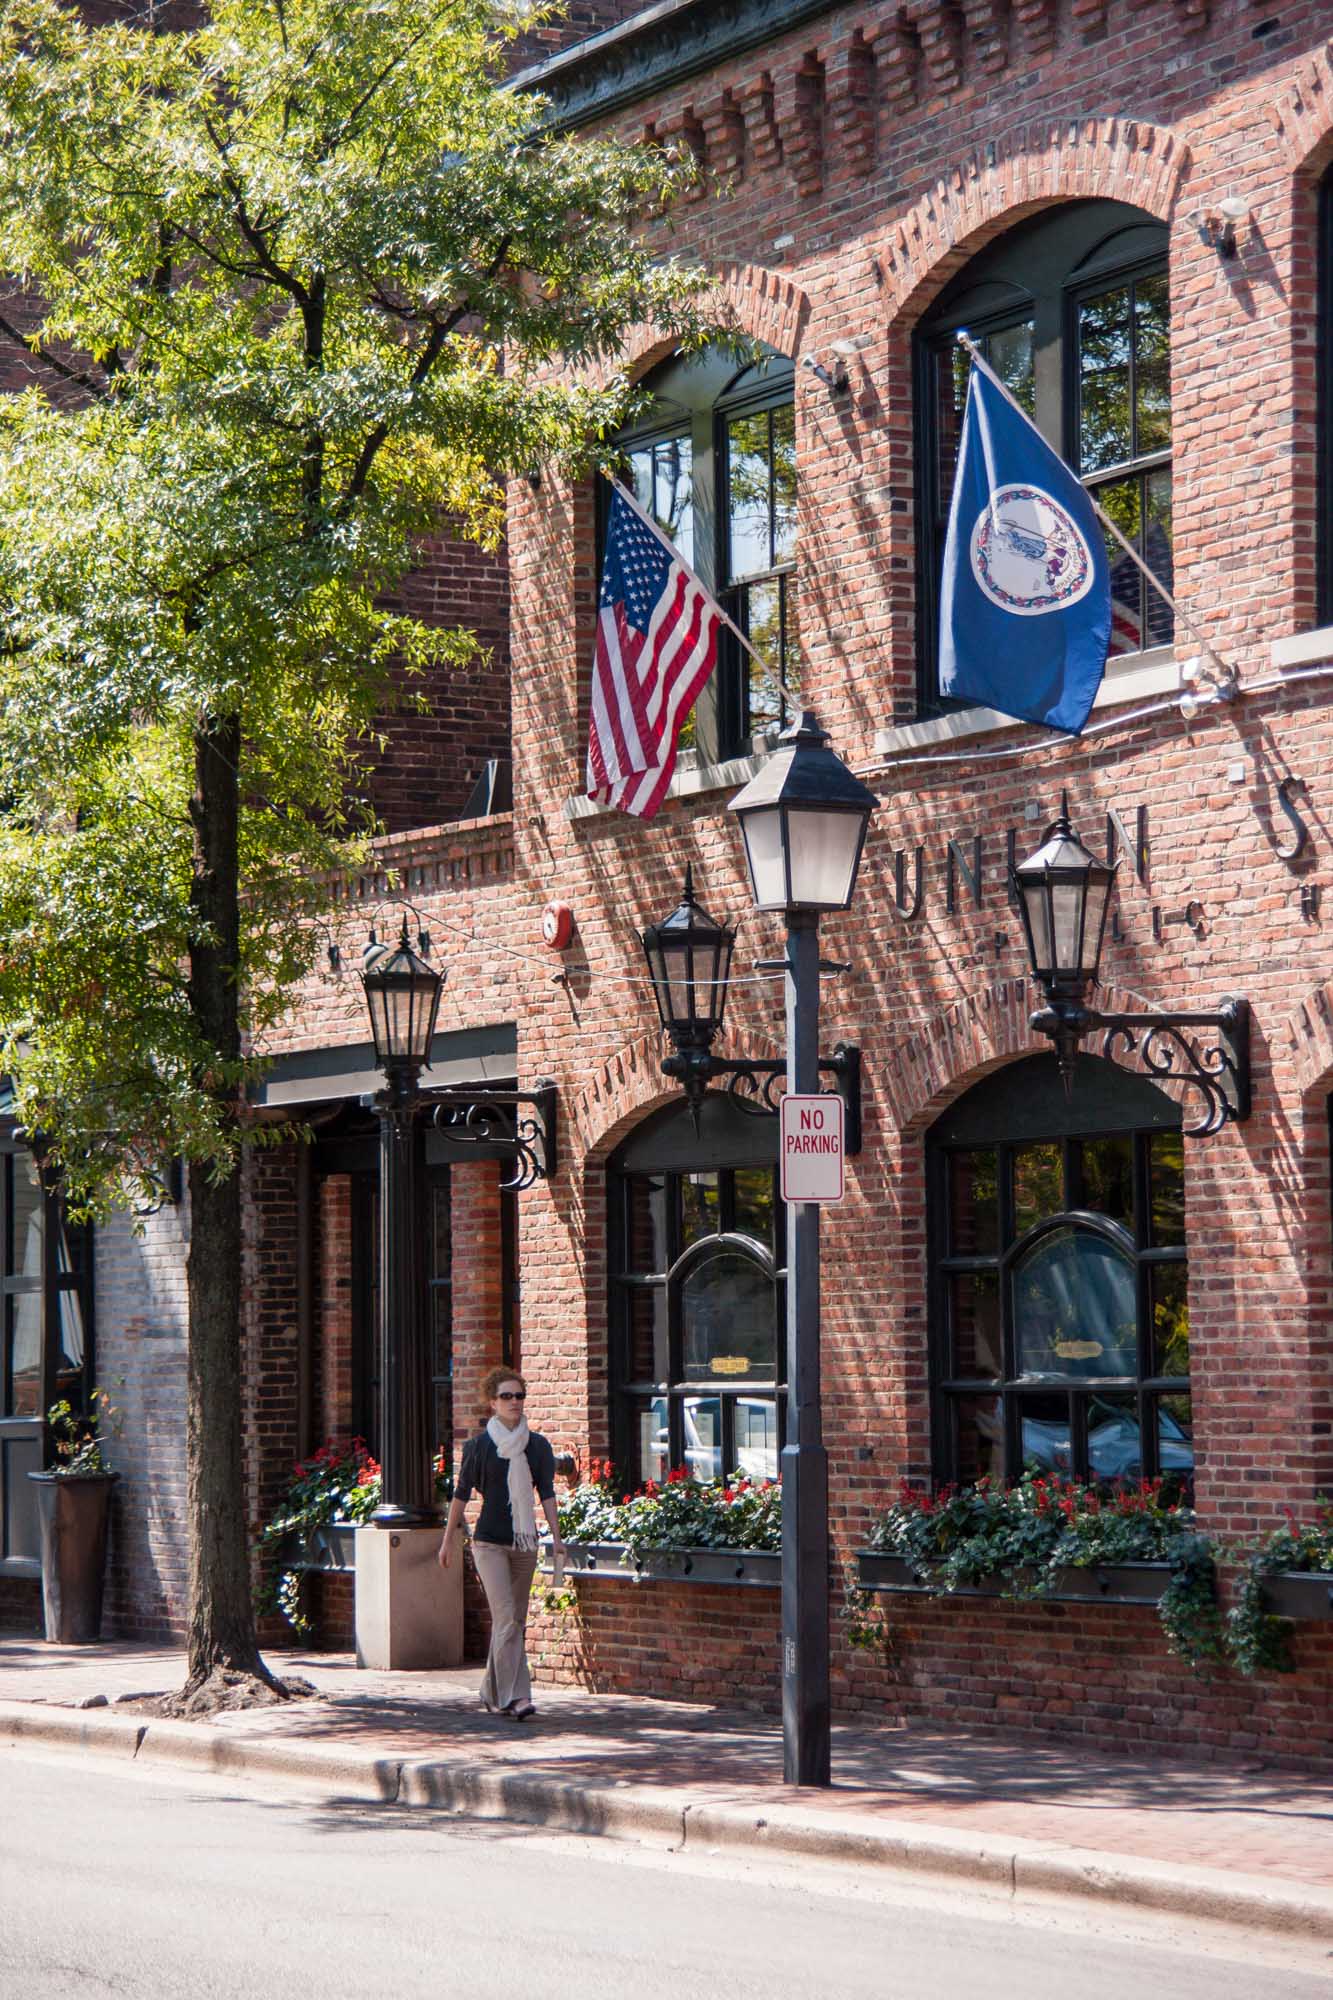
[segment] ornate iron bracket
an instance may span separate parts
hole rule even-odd
[[[1227,1124],[1247,1120],[1251,1113],[1250,1010],[1247,1000],[1227,996],[1216,1012],[1106,1014],[1058,999],[1032,1017],[1032,1027],[1052,1037],[1058,1053],[1068,1060],[1085,1034],[1102,1034],[1102,1056],[1113,1061],[1137,1053],[1144,1070],[1153,1078],[1176,1083],[1199,1094],[1198,1116],[1182,1128],[1188,1137],[1213,1136]],[[1187,1030],[1210,1030],[1212,1035],[1196,1036]]]
[[[514,1163],[514,1172],[500,1184],[503,1190],[522,1191],[540,1179],[551,1179],[558,1170],[557,1084],[549,1079],[539,1079],[532,1092],[464,1086],[456,1092],[431,1093],[425,1100],[431,1109],[431,1120],[447,1144],[465,1149],[470,1145],[501,1149]]]
[[[701,1060],[692,1060],[687,1066],[678,1056],[664,1059],[663,1071],[689,1083],[695,1079],[700,1085],[725,1078],[725,1092],[737,1109],[751,1116],[777,1117],[786,1074],[786,1061],[770,1059],[721,1059],[708,1055]],[[820,1057],[819,1071],[835,1080],[834,1094],[841,1095],[845,1108],[845,1154],[852,1158],[860,1153],[862,1142],[862,1054],[859,1045],[839,1042],[828,1057]]]

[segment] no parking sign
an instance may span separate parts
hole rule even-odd
[[[845,1191],[844,1156],[844,1102],[840,1095],[788,1093],[781,1100],[780,1131],[781,1190],[784,1201],[830,1203],[841,1201]]]

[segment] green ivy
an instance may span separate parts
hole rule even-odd
[[[367,1525],[381,1501],[382,1470],[360,1437],[350,1441],[329,1441],[307,1460],[294,1464],[292,1482],[280,1508],[264,1527],[259,1538],[260,1575],[254,1598],[258,1613],[279,1612],[299,1638],[308,1639],[314,1630],[303,1603],[304,1572],[282,1566],[280,1548],[291,1535],[307,1537],[323,1526]],[[434,1459],[436,1500],[451,1498],[452,1486],[446,1453],[442,1447]]]
[[[1264,1578],[1286,1572],[1333,1573],[1333,1502],[1321,1498],[1315,1522],[1303,1523],[1288,1509],[1286,1525],[1260,1543],[1235,1550],[1235,1556],[1245,1564],[1225,1625],[1228,1649],[1240,1671],[1250,1677],[1294,1671],[1291,1621],[1268,1611],[1264,1601]]]

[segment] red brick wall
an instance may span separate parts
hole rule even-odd
[[[549,1614],[535,1610],[529,1624],[528,1654],[536,1681],[584,1687],[599,1692],[642,1693],[669,1700],[712,1702],[771,1710],[780,1706],[779,1602],[777,1590],[700,1585],[640,1584],[627,1579],[580,1580],[577,1613]]]
[[[319,1441],[349,1437],[354,1427],[353,1354],[352,1183],[349,1175],[328,1175],[318,1182],[318,1239],[316,1250],[318,1321],[315,1355]]]
[[[494,1160],[452,1165],[450,1171],[453,1260],[452,1312],[455,1464],[464,1441],[476,1430],[483,1411],[481,1380],[488,1370],[502,1363],[500,1164]]]
[[[965,1597],[946,1600],[883,1598],[890,1644],[886,1656],[845,1647],[836,1631],[832,1687],[835,1714],[845,1719],[882,1717],[936,1728],[997,1726],[1034,1733],[1081,1736],[1126,1749],[1153,1749],[1165,1739],[1202,1757],[1252,1750],[1303,1767],[1324,1737],[1333,1689],[1333,1634],[1317,1624],[1297,1628],[1298,1674],[1255,1682],[1196,1674],[1168,1653],[1154,1609],[1053,1604],[1018,1606]],[[644,1692],[665,1698],[781,1709],[777,1591],[613,1580],[579,1580],[575,1614],[535,1614],[530,1627],[529,1657],[539,1681],[606,1692]]]
[[[858,1039],[866,1055],[865,1147],[824,1233],[824,1381],[835,1537],[853,1548],[902,1475],[928,1477],[923,1136],[941,1109],[985,1072],[1030,1050],[1030,992],[1003,881],[1006,828],[1033,846],[1066,786],[1076,824],[1099,841],[1107,807],[1150,806],[1148,877],[1122,869],[1121,940],[1107,947],[1103,1006],[1203,1006],[1242,992],[1255,1006],[1255,1109],[1249,1124],[1188,1145],[1187,1190],[1200,1511],[1210,1531],[1244,1537],[1333,1482],[1333,1373],[1327,1092],[1333,1072],[1333,992],[1323,927],[1301,918],[1298,882],[1277,857],[1276,778],[1294,771],[1317,803],[1333,786],[1333,681],[1258,692],[1187,727],[1174,712],[1072,742],[1036,742],[1022,758],[876,770],[875,731],[913,718],[916,688],[911,370],[912,331],[941,288],[979,246],[1043,205],[1094,195],[1135,203],[1170,227],[1178,592],[1188,614],[1249,682],[1269,672],[1270,645],[1313,617],[1315,174],[1333,151],[1333,88],[1321,8],[1291,6],[1268,33],[1260,10],[1218,0],[1204,20],[1161,0],[926,12],[908,29],[894,6],[849,6],[625,114],[616,129],[684,137],[730,184],[684,206],[671,239],[715,267],[745,329],[799,360],[853,331],[870,334],[843,402],[798,368],[799,556],[806,688],[842,754],[884,788],[853,915],[824,925],[824,950],[852,970],[825,983],[822,1043]],[[709,909],[750,910],[728,785],[669,805],[653,824],[564,815],[580,785],[595,578],[589,493],[550,482],[512,488],[510,530],[516,809],[511,826],[391,841],[345,903],[349,943],[399,866],[451,964],[441,1026],[518,1020],[522,1078],[553,1074],[561,1085],[561,1173],[521,1196],[524,1363],[542,1425],[560,1449],[607,1447],[604,1160],[620,1138],[669,1095],[635,930],[672,907],[686,860]],[[1024,1693],[1050,1724],[1131,1740],[1151,1711],[1157,1739],[1289,1749],[1329,1691],[1326,1635],[1302,1631],[1303,1673],[1263,1689],[1228,1677],[1209,1690],[1159,1656],[1152,1613],[916,1605],[899,1615],[901,1678],[891,1682],[834,1642],[840,1701],[872,1712],[940,1714],[946,1687],[965,1719],[1012,1718]],[[736,1592],[716,1612],[710,1593],[592,1584],[584,1655],[559,1652],[551,1671],[652,1688],[663,1671],[707,1698],[773,1670],[760,1593],[741,1593],[754,1671],[739,1665]],[[729,1014],[733,1053],[781,1047],[780,991],[743,977],[779,945],[779,924],[746,917]],[[313,981],[291,1045],[348,1040],[359,1002],[351,981]],[[1234,188],[1254,210],[1231,264],[1201,242],[1190,216]],[[947,840],[983,838],[982,903],[945,911],[941,883]],[[927,908],[911,923],[894,910],[894,854],[926,847]],[[559,958],[540,949],[537,916],[553,895],[574,908],[575,940]],[[1329,887],[1329,841],[1316,803],[1305,881]],[[661,351],[646,335],[628,360],[643,366]]]
[[[457,819],[488,759],[510,757],[510,724],[507,569],[505,560],[452,536],[423,545],[421,565],[392,600],[402,609],[432,625],[470,630],[478,640],[478,654],[461,668],[442,668],[396,679],[402,705],[376,725],[385,742],[367,750],[365,772],[357,787],[369,798],[386,830],[393,834]]]
[[[286,1494],[301,1447],[300,1431],[296,1150],[295,1144],[254,1152],[246,1158],[243,1257],[242,1381],[246,1494],[252,1546],[264,1524],[277,1513]],[[279,1644],[289,1637],[285,1623],[274,1614],[261,1623],[261,1640]]]
[[[33,1635],[42,1631],[41,1583],[35,1579],[0,1577],[0,1631]]]

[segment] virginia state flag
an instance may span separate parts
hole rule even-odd
[[[1101,682],[1110,640],[1112,611],[1109,567],[1102,528],[1082,485],[1005,393],[988,366],[973,359],[946,542],[941,595],[939,670],[941,694],[985,704],[1009,715],[1077,735],[1082,731]]]

